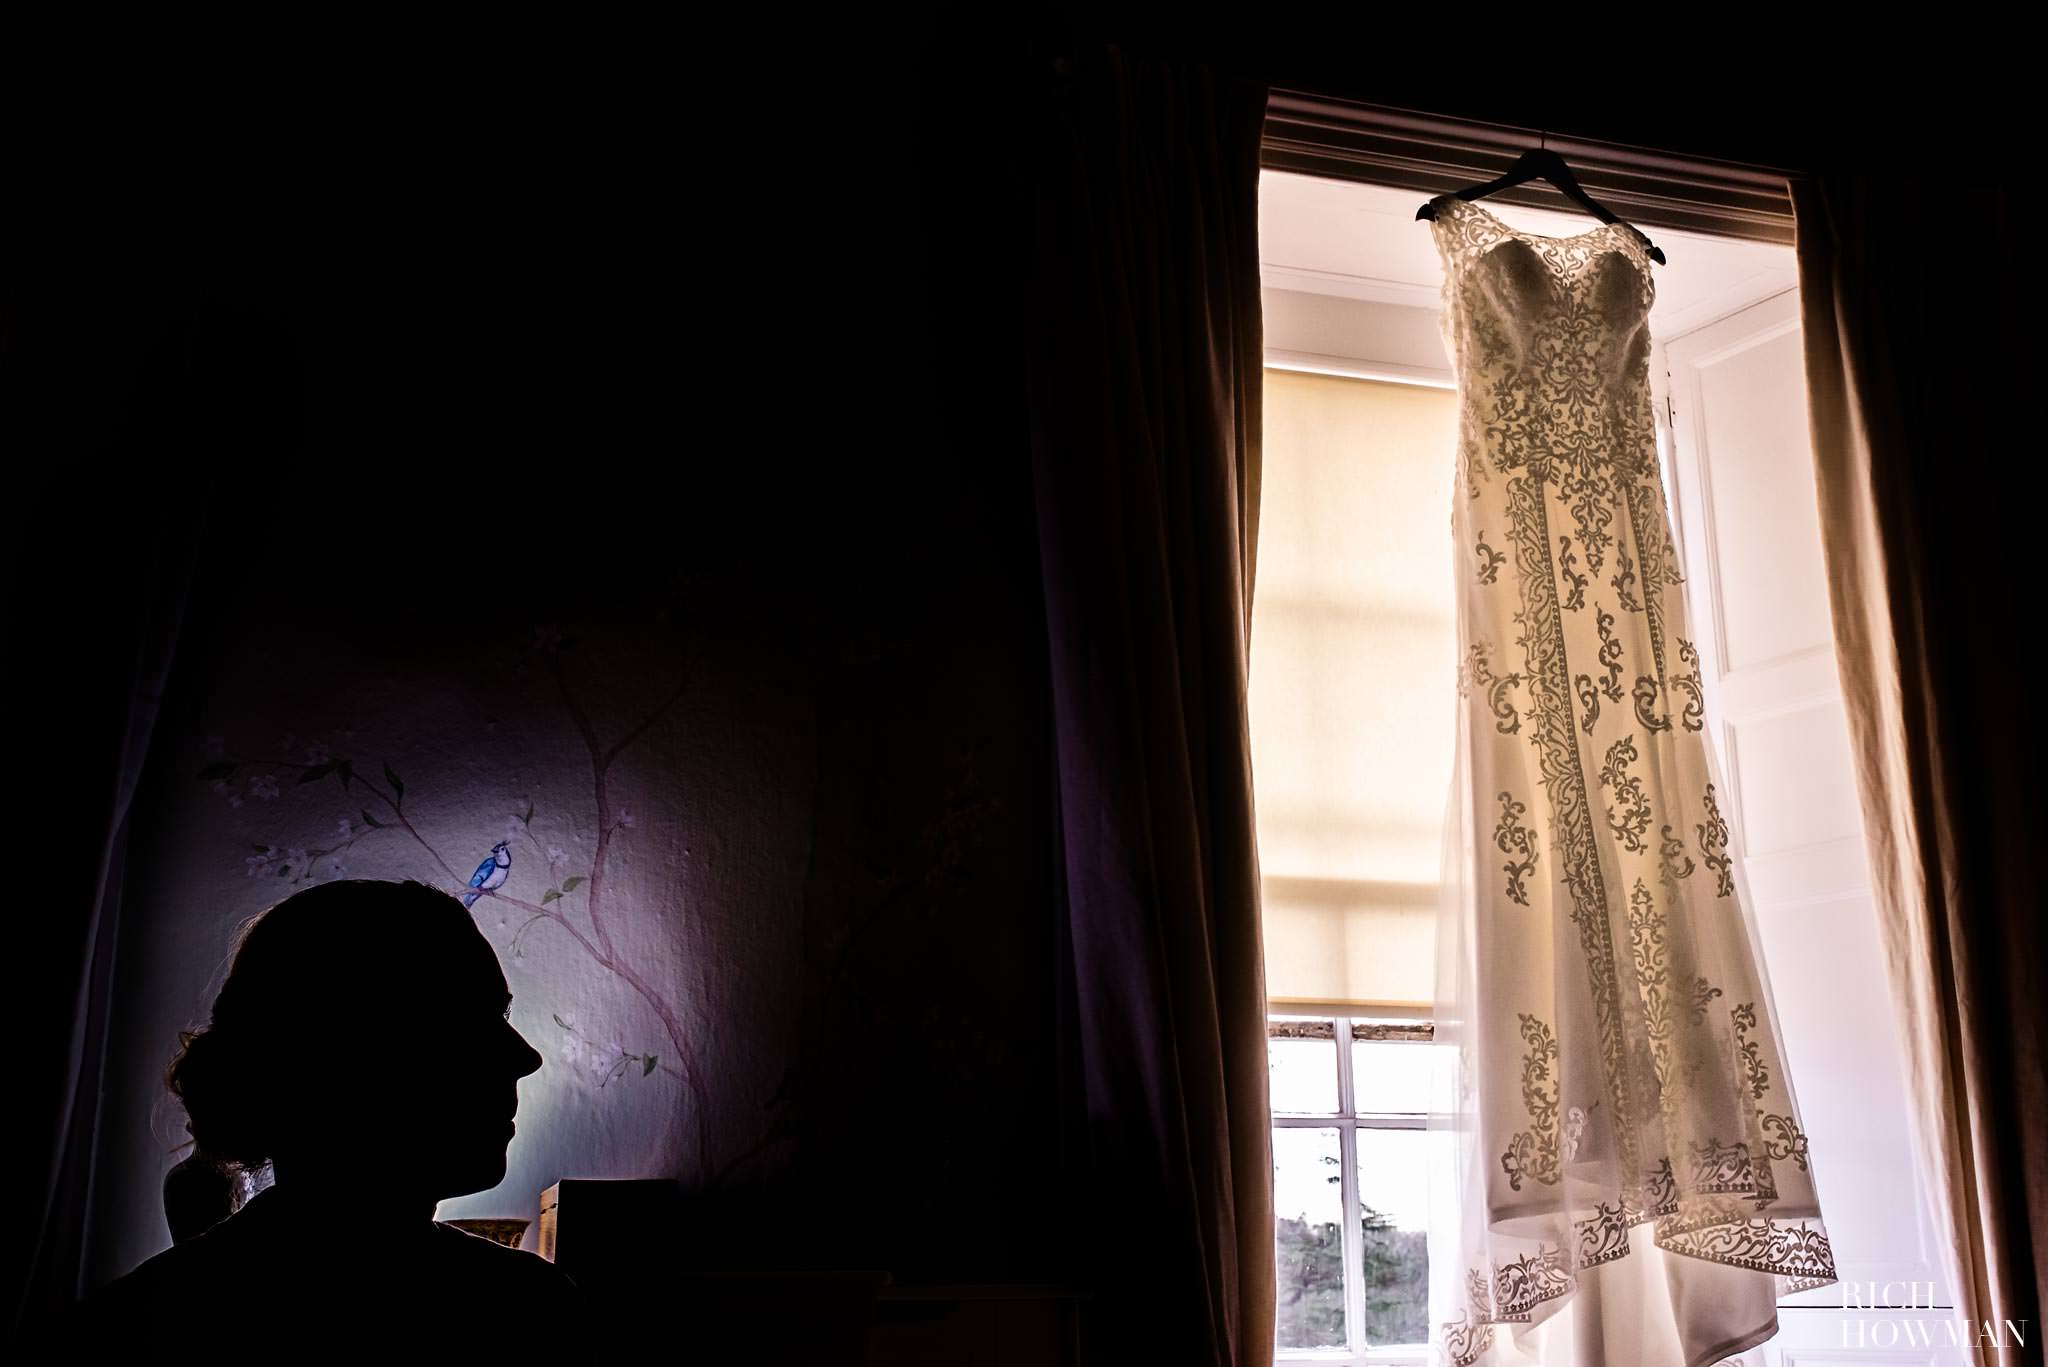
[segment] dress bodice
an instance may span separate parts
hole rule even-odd
[[[1608,388],[1629,382],[1649,356],[1648,316],[1656,297],[1651,260],[1643,241],[1623,223],[1606,224],[1570,237],[1553,237],[1514,230],[1478,204],[1442,194],[1432,226],[1445,266],[1443,325],[1447,351],[1467,364],[1493,369],[1505,364],[1524,369],[1552,360],[1559,343],[1570,344],[1587,364],[1584,377]]]
[[[1623,223],[1606,224],[1570,237],[1549,237],[1511,228],[1478,204],[1440,194],[1431,227],[1445,267],[1440,327],[1461,390],[1461,466],[1470,477],[1483,477],[1485,463],[1500,471],[1530,467],[1541,479],[1555,476],[1553,460],[1561,458],[1578,481],[1611,471],[1642,477],[1656,458],[1649,369],[1655,285],[1646,243]]]

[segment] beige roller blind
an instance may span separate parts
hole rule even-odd
[[[1450,533],[1455,394],[1447,389],[1270,369],[1265,372],[1262,503],[1250,654],[1249,697],[1269,1001],[1276,1003],[1412,1005],[1430,1002],[1443,809],[1453,755],[1456,660]]]

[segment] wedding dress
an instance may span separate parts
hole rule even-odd
[[[1432,1340],[1452,1367],[1546,1364],[1705,1367],[1773,1336],[1779,1295],[1836,1281],[1807,1141],[1784,1061],[1771,995],[1747,925],[1748,890],[1727,820],[1729,795],[1706,737],[1701,675],[1663,492],[1649,375],[1652,262],[1644,241],[1619,222],[1563,239],[1515,230],[1475,203],[1444,195],[1430,224],[1445,266],[1442,330],[1459,386],[1452,526],[1460,637],[1457,760],[1447,806],[1436,996],[1439,1090],[1430,1249]]]

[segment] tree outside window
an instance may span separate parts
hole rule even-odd
[[[1278,1277],[1276,1348],[1278,1357],[1341,1363],[1426,1363],[1428,1332],[1428,1261],[1426,1227],[1429,1146],[1440,1138],[1426,1129],[1433,1032],[1428,1021],[1339,1016],[1287,1016],[1269,1019],[1269,1061],[1275,1168],[1275,1212]]]

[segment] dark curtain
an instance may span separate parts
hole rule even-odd
[[[1273,1356],[1275,1280],[1263,972],[1246,698],[1248,634],[1257,525],[1263,352],[1256,206],[1265,86],[1196,61],[1083,44],[1045,51],[1027,141],[1033,208],[1029,398],[1043,578],[1051,649],[1063,930],[1067,954],[1078,1182],[1090,1227],[1076,1232],[1095,1287],[1082,1315],[1085,1359],[1263,1365]]]
[[[150,872],[129,862],[129,811],[143,776],[198,575],[211,501],[223,484],[258,485],[297,439],[300,418],[293,341],[281,332],[243,243],[183,231],[174,209],[186,181],[149,172],[148,150],[126,131],[38,185],[35,212],[10,241],[0,373],[14,465],[9,535],[8,690],[17,832],[24,841],[10,980],[18,1028],[9,1098],[11,1125],[23,1142],[23,1197],[5,1240],[8,1335],[75,1300],[87,1275],[95,1157],[124,889],[144,885]]]
[[[2041,915],[2038,673],[2023,661],[2035,640],[2040,529],[2038,418],[2031,404],[2037,315],[2007,288],[2037,242],[2018,228],[2011,182],[1930,156],[1937,173],[1825,171],[1791,181],[1811,429],[1833,619],[1883,945],[1906,1057],[1920,1163],[1937,1189],[1937,1232],[1956,1281],[1957,1308],[1973,1321],[2025,1321],[2026,1347],[1989,1353],[1998,1364],[2041,1363],[2040,1307],[2048,1298],[2048,1086],[2044,1086]]]
[[[188,385],[198,339],[182,329],[165,334],[139,361],[123,426],[74,459],[40,464],[25,478],[13,581],[13,708],[21,773],[48,808],[36,834],[37,859],[53,876],[35,890],[33,924],[25,928],[35,969],[19,978],[41,1038],[19,1055],[29,1085],[16,1097],[32,1160],[25,1208],[9,1244],[10,1329],[74,1299],[81,1291],[123,887],[138,874],[128,863],[129,812],[148,754],[180,631],[203,523],[202,493],[208,479],[163,438],[195,398]],[[118,388],[128,377],[117,371],[102,377]]]

